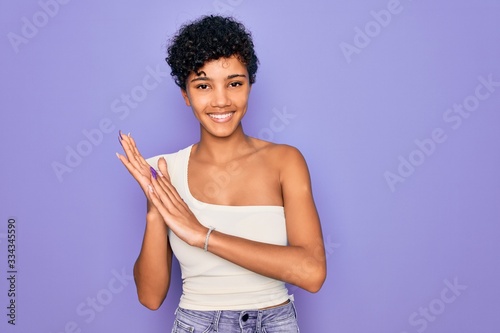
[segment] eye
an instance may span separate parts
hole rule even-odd
[[[195,87],[198,89],[204,90],[208,89],[208,85],[206,84],[200,84]]]
[[[235,87],[242,86],[243,84],[243,83],[239,81],[235,81],[233,82],[232,82],[228,85],[231,87]]]

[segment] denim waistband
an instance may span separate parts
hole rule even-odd
[[[264,309],[246,310],[231,310],[203,311],[186,309],[179,307],[176,311],[176,321],[183,323],[190,323],[195,326],[202,327],[211,327],[211,330],[206,332],[225,332],[228,327],[255,327],[257,333],[264,326],[287,323],[293,326],[291,332],[298,332],[298,326],[296,321],[297,317],[297,313],[292,296],[289,301],[285,304],[274,307]]]

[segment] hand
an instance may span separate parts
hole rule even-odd
[[[204,244],[204,238],[208,228],[201,225],[189,208],[184,202],[174,187],[171,183],[165,158],[160,158],[158,162],[158,173],[147,163],[138,150],[134,140],[130,135],[123,135],[120,131],[119,136],[120,142],[125,152],[125,156],[117,153],[117,156],[141,187],[149,201],[153,205],[148,205],[150,209],[154,209],[157,213],[161,215],[168,227],[182,240],[191,245],[203,248]]]
[[[158,160],[158,167],[159,171],[157,177],[151,177],[151,185],[148,186],[149,198],[154,205],[158,210],[168,227],[183,241],[192,246],[203,248],[206,234],[208,229],[201,224],[180,196],[175,188],[172,184],[169,177],[166,160],[163,157]]]
[[[119,140],[125,152],[125,156],[117,153],[117,156],[127,169],[132,176],[136,179],[146,196],[149,197],[149,192],[148,187],[151,183],[152,171],[150,166],[145,160],[140,153],[136,146],[134,139],[130,135],[123,135],[120,130],[119,135]]]

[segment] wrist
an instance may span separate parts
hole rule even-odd
[[[210,239],[212,235],[216,228],[212,226],[208,227],[210,228],[207,228],[202,248],[203,248],[205,252],[208,252],[209,250]]]
[[[146,217],[146,224],[151,226],[152,225],[160,225],[166,228],[166,225],[162,216],[157,212],[147,212]]]

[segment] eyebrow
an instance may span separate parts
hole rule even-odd
[[[191,82],[200,81],[208,81],[212,80],[208,77],[207,77],[205,72],[201,71],[202,72],[197,73],[198,76],[191,80]],[[227,79],[232,79],[237,77],[241,77],[245,78],[248,77],[244,74],[232,74],[227,76]],[[205,75],[203,76],[200,75]]]
[[[246,75],[244,74],[233,74],[231,75],[230,75],[226,78],[230,79],[238,77],[241,77],[246,78]]]

